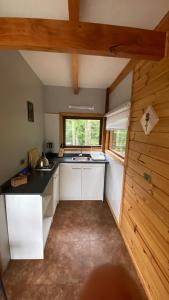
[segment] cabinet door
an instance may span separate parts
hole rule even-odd
[[[103,200],[104,186],[104,178],[105,166],[103,165],[94,166],[90,165],[85,165],[82,169],[82,200]]]
[[[59,201],[60,194],[59,190],[60,192],[59,179],[59,166],[58,168],[54,174],[53,179],[53,215],[54,215],[57,205]]]
[[[81,200],[81,166],[77,164],[62,164],[64,165],[60,165],[60,200]]]

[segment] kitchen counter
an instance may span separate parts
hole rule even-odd
[[[88,164],[93,164],[91,163],[98,164],[107,164],[109,160],[101,161],[97,160],[83,161],[72,161],[72,157],[77,156],[79,155],[75,154],[69,154],[61,158],[56,157],[52,157],[52,159],[51,160],[55,162],[55,164],[54,168],[50,171],[31,171],[29,176],[28,177],[28,183],[15,188],[11,187],[10,182],[10,180],[5,183],[1,186],[1,194],[6,195],[27,195],[31,194],[38,195],[42,195],[46,187],[55,171],[60,163],[72,163],[79,164],[77,163],[83,164],[81,163]]]
[[[1,186],[1,194],[11,195],[12,194],[20,195],[22,194],[26,195],[33,194],[41,195],[44,191],[53,174],[57,168],[58,167],[58,163],[56,163],[56,164],[52,170],[53,171],[35,171],[33,170],[31,171],[29,176],[28,177],[28,182],[27,184],[16,187],[11,187],[10,182],[10,180]]]
[[[80,161],[72,160],[72,157],[79,156],[77,155],[72,155],[74,156],[68,155],[69,156],[65,156],[61,158],[57,158],[59,157],[52,159],[58,163],[79,163],[83,164],[82,163],[96,164],[100,163],[98,164],[107,164],[108,162],[108,160],[107,159],[103,161],[99,160],[94,160],[84,161]]]

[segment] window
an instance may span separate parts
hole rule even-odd
[[[111,150],[120,156],[124,158],[125,154],[126,144],[127,130],[125,129],[115,129],[111,131],[110,132],[110,136],[109,149]]]
[[[63,127],[64,137],[63,135],[64,143],[64,147],[93,147],[97,147],[101,145],[102,141],[102,118],[72,117],[64,117],[63,120]]]

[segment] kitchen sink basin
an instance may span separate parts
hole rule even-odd
[[[92,160],[91,157],[77,156],[76,157],[72,157],[72,160],[75,161],[91,161]]]

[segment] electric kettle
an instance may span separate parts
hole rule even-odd
[[[46,157],[44,152],[42,152],[42,155],[40,159],[39,160],[38,165],[40,168],[47,167],[49,166],[49,162],[47,158]]]

